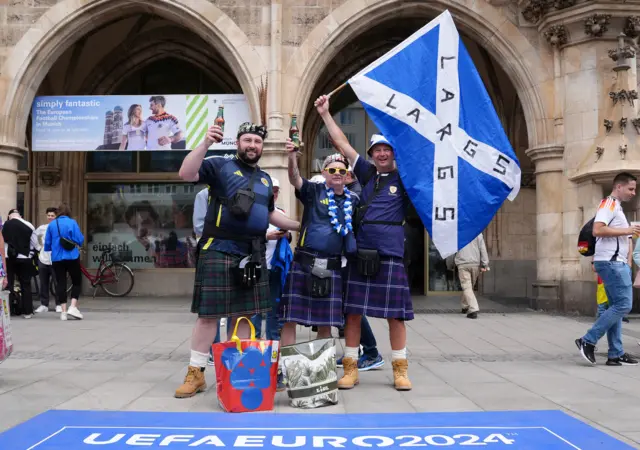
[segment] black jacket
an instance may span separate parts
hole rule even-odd
[[[4,239],[10,248],[7,257],[15,258],[19,254],[29,257],[32,249],[31,237],[35,229],[27,222],[17,218],[9,220],[3,224],[2,233]],[[11,248],[11,247],[15,250],[15,255]]]

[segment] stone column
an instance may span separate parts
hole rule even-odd
[[[559,306],[562,262],[563,230],[563,147],[558,145],[548,145],[529,149],[526,153],[534,163],[536,167],[537,250],[537,280],[534,286],[535,300],[532,306],[536,309],[557,310]]]
[[[5,221],[8,210],[16,206],[17,190],[17,184],[18,164],[23,156],[23,152],[28,151],[24,148],[5,144],[0,144],[0,217]]]

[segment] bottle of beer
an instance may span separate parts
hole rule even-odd
[[[220,127],[223,133],[224,133],[225,120],[224,119],[224,106],[219,106],[218,109],[217,115],[215,119],[214,124]]]
[[[289,132],[289,136],[293,143],[296,148],[300,148],[300,134],[299,129],[297,123],[297,115],[295,114],[291,114],[291,124]]]

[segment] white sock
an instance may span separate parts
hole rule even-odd
[[[209,355],[208,353],[201,353],[194,350],[191,350],[190,366],[202,368],[206,367]]]
[[[392,350],[392,361],[407,359],[407,352],[406,347],[400,350]]]
[[[346,358],[351,358],[357,361],[358,359],[358,355],[359,347],[345,347],[345,351],[344,356]]]

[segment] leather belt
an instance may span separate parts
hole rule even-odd
[[[294,261],[306,266],[313,267],[317,267],[322,269],[331,270],[340,270],[342,266],[342,261],[340,257],[322,258],[315,257],[309,254],[300,251],[296,251],[294,257]]]

